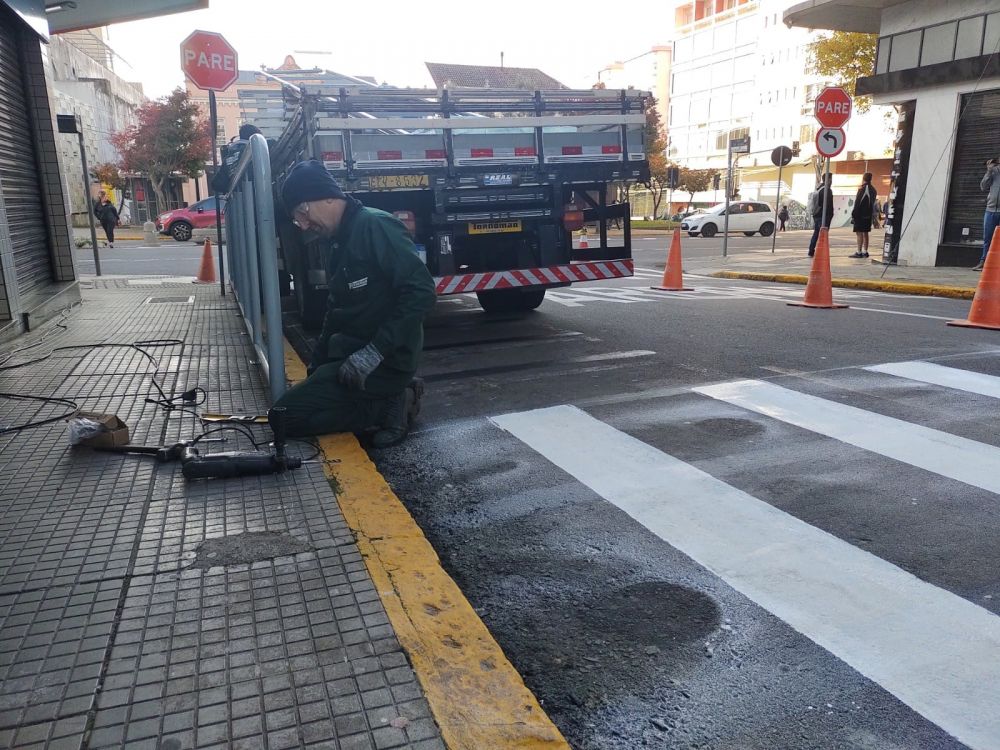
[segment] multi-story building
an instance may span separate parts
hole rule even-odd
[[[648,91],[654,96],[661,123],[665,128],[669,114],[669,107],[671,72],[672,44],[655,45],[648,51],[623,61],[615,61],[598,71],[596,83],[608,89],[626,89],[631,88]]]
[[[71,32],[50,38],[47,50],[47,63],[51,72],[53,89],[58,113],[80,115],[88,164],[91,169],[101,164],[118,162],[119,155],[110,142],[110,136],[133,123],[136,109],[146,100],[141,84],[125,80],[115,72],[115,55],[107,42],[106,27]],[[96,184],[91,186],[90,194],[85,194],[78,139],[62,135],[58,140],[61,170],[68,195],[73,223],[79,226],[86,225]]]
[[[814,187],[820,162],[815,149],[816,122],[813,113],[814,99],[829,82],[807,71],[809,46],[820,34],[806,29],[787,29],[782,23],[782,13],[791,0],[675,0],[675,31],[668,127],[668,158],[686,167],[726,169],[729,139],[750,137],[752,153],[737,159],[737,186],[743,196],[773,200],[778,196],[777,171],[770,162],[770,153],[776,146],[799,144],[800,154],[782,174],[781,194],[802,202]],[[853,194],[863,171],[876,173],[876,185],[883,194],[887,190],[893,123],[884,108],[873,107],[868,113],[856,113],[847,127],[847,148],[833,163],[835,193]]]

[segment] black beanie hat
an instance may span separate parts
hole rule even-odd
[[[289,173],[282,187],[282,200],[289,213],[302,203],[332,198],[339,199],[345,199],[346,195],[321,162],[314,160],[297,163]]]

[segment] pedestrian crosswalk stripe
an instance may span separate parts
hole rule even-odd
[[[891,458],[931,472],[1000,494],[1000,448],[894,418],[791,390],[764,381],[746,380],[694,388],[694,391]]]
[[[996,398],[1000,398],[1000,377],[954,368],[947,367],[928,362],[918,361],[908,361],[881,364],[864,368],[870,371],[887,374],[944,387]]]
[[[800,520],[568,405],[491,418],[494,422],[740,592],[899,698],[906,704],[975,750],[1000,748],[1000,713],[996,709],[996,686],[1000,684],[1000,618],[958,596],[923,581],[896,566]]]

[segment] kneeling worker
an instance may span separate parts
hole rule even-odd
[[[296,164],[282,186],[282,200],[294,223],[308,240],[318,237],[326,243],[326,273],[330,293],[323,327],[305,380],[289,389],[274,405],[286,408],[288,432],[292,436],[374,431],[373,446],[381,448],[393,445],[405,438],[411,422],[419,410],[422,382],[414,380],[423,346],[423,319],[436,302],[435,284],[402,223],[392,215],[366,206],[346,195],[320,162],[314,160]]]

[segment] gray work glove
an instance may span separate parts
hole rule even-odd
[[[383,362],[383,357],[376,347],[371,343],[350,355],[339,368],[337,372],[337,381],[351,389],[363,390],[367,377]]]

